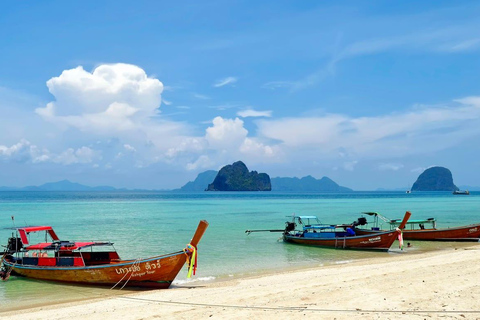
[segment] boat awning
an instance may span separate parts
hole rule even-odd
[[[17,229],[20,235],[22,243],[27,246],[29,243],[27,236],[28,233],[33,232],[46,231],[50,234],[51,238],[55,241],[58,241],[59,239],[58,237],[51,226],[36,226],[32,227],[25,227],[19,228]]]
[[[58,247],[60,251],[71,251],[84,248],[93,246],[108,245],[114,245],[110,242],[76,242],[62,241],[58,242],[40,243],[26,247],[27,250],[56,250]]]
[[[304,219],[317,219],[317,216],[297,216],[297,218]]]
[[[376,212],[362,212],[362,214],[366,214],[372,216],[380,215]]]
[[[312,229],[323,230],[330,229],[334,229],[337,227],[334,225],[311,225],[313,226],[304,227],[304,229]]]
[[[431,223],[435,222],[435,219],[433,218],[430,218],[426,219],[408,220],[407,224],[418,224],[427,223]],[[391,221],[391,224],[400,224],[402,220],[403,219],[395,219]]]

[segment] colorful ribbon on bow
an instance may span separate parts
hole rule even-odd
[[[184,250],[182,250],[186,253],[187,259],[188,269],[187,278],[191,278],[193,271],[193,275],[195,275],[197,266],[197,248],[191,244],[188,244]]]
[[[397,232],[398,230],[398,235],[399,247],[402,251],[404,246],[403,239],[403,234],[402,230],[397,227],[396,230]]]

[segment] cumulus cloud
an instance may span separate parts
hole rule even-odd
[[[0,159],[7,162],[20,162],[43,163],[48,162],[62,164],[66,165],[78,163],[91,163],[94,159],[99,158],[99,152],[85,146],[77,149],[69,148],[59,154],[52,153],[46,149],[42,149],[35,145],[31,144],[28,140],[22,139],[21,141],[9,147],[0,144]]]
[[[237,115],[244,118],[249,117],[270,117],[272,116],[272,112],[271,110],[265,111],[257,111],[251,108],[247,108],[247,109],[237,112]]]
[[[273,140],[280,141],[282,147],[288,149],[292,154],[294,150],[302,150],[314,156],[333,158],[341,151],[355,157],[359,156],[378,159],[443,150],[457,144],[464,137],[480,135],[480,99],[476,97],[470,97],[457,100],[458,105],[439,107],[425,107],[399,113],[370,117],[362,117],[354,118],[337,114],[329,114],[322,117],[305,117],[262,120],[258,122],[260,135]]]
[[[225,78],[217,81],[213,86],[216,87],[216,88],[225,86],[237,82],[237,78],[235,77],[230,77],[232,76]]]
[[[59,76],[46,81],[51,94],[55,97],[55,101],[50,102],[43,108],[37,108],[36,112],[46,120],[74,127],[84,131],[93,130],[99,132],[108,132],[136,129],[147,119],[155,115],[161,103],[161,94],[163,90],[163,84],[157,79],[149,78],[143,69],[133,65],[119,63],[100,65],[91,72],[86,71],[80,66],[74,69],[66,70]]]
[[[234,146],[240,146],[243,142],[247,136],[248,132],[243,126],[244,122],[238,118],[232,119],[225,119],[221,117],[217,117],[213,119],[213,126],[206,129],[206,139],[211,147],[214,148],[228,149]]]
[[[207,128],[205,138],[209,145],[209,147],[218,151],[227,151],[233,158],[235,155],[242,156],[254,156],[258,160],[269,158],[273,158],[279,151],[277,147],[266,145],[254,137],[248,137],[248,132],[244,127],[244,122],[238,118],[232,119],[225,119],[221,117],[217,117],[213,119],[213,126]]]
[[[15,144],[9,147],[4,145],[0,145],[0,158],[4,161],[21,162],[32,161],[36,161],[43,158],[42,151],[36,146],[31,144],[28,140],[23,139]]]
[[[66,165],[77,164],[81,164],[90,163],[94,161],[98,156],[97,152],[90,148],[85,146],[77,149],[70,148],[58,155],[52,155],[50,158],[52,162],[58,163]]]
[[[212,167],[216,163],[210,159],[209,156],[205,155],[201,155],[200,157],[193,162],[187,163],[186,168],[187,170],[191,171],[199,169],[203,169]]]

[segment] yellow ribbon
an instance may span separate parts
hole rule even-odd
[[[188,269],[187,278],[191,278],[193,272],[194,273],[195,273],[196,265],[196,254],[197,254],[195,246],[188,244],[184,251],[187,257]],[[189,255],[191,252],[191,256]]]

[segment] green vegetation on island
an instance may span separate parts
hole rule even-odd
[[[427,169],[421,174],[413,185],[411,189],[413,191],[454,191],[459,190],[457,186],[453,183],[453,179],[452,174],[450,170],[446,168],[437,166]]]
[[[209,184],[206,191],[271,191],[271,183],[269,175],[265,173],[259,173],[256,171],[249,172],[245,164],[241,161],[237,161],[231,165],[224,166],[218,173],[212,183]]]

